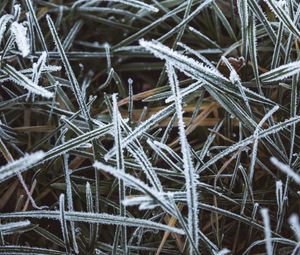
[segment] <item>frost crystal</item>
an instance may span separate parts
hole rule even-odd
[[[27,35],[27,28],[23,26],[24,25],[16,22],[13,22],[11,26],[11,31],[15,38],[18,49],[21,51],[23,57],[24,57],[28,56],[30,52],[30,48],[29,41]]]

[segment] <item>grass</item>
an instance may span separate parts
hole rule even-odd
[[[2,0],[0,4],[0,212],[0,254],[151,254],[155,255],[172,254],[268,254],[298,254],[300,250],[299,198],[300,170],[299,137],[299,72],[300,6],[298,1],[254,0],[153,0],[57,1],[32,0],[16,1]]]

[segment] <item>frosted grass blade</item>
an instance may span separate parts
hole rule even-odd
[[[250,58],[252,62],[252,67],[254,74],[256,83],[260,94],[264,94],[262,92],[261,85],[259,77],[258,63],[257,48],[257,43],[256,20],[254,16],[250,14],[249,19],[249,27],[248,31],[249,35],[248,37],[249,41],[249,52]]]
[[[24,155],[25,156],[19,159],[8,163],[0,168],[0,181],[2,182],[9,178],[10,178],[29,169],[31,167],[36,163],[44,159],[44,158],[46,154],[42,151],[38,151],[33,153]]]
[[[272,156],[271,161],[279,170],[280,170],[291,178],[299,185],[300,185],[300,175],[293,171],[288,165],[281,162],[277,159],[273,157]]]
[[[300,38],[300,32],[297,27],[292,20],[285,11],[283,7],[279,6],[278,2],[277,2],[273,0],[264,0],[266,3],[278,18],[278,19],[284,23],[288,30],[292,33],[297,37]]]
[[[265,236],[266,247],[267,255],[272,255],[273,253],[272,242],[271,238],[272,238],[271,234],[270,221],[268,210],[269,209],[264,208],[259,212],[261,212],[264,224],[264,228]]]
[[[168,47],[153,40],[151,41],[146,41],[142,39],[139,41],[140,45],[144,47],[148,51],[154,54],[156,57],[167,61],[191,78],[196,79],[203,82],[207,85],[205,89],[214,90],[218,89],[224,92],[234,93],[236,96],[241,97],[240,94],[233,90],[233,86],[230,81],[215,68],[215,70],[198,62],[191,58],[185,56],[173,50]],[[252,95],[247,97],[252,100],[255,98],[253,97],[258,98],[265,102],[271,102],[263,96],[259,95],[251,90],[244,88],[246,95]]]
[[[75,138],[71,139],[63,144],[57,146],[47,152],[45,156],[45,160],[48,160],[61,155],[73,149],[75,149],[83,144],[85,144],[98,138],[109,132],[113,125],[112,124],[108,124],[108,125],[103,126],[88,132]]]
[[[11,255],[27,255],[25,254],[32,255],[66,255],[66,253],[64,252],[54,250],[35,247],[22,246],[14,245],[7,245],[5,246],[1,246],[0,249],[0,254]]]
[[[206,0],[206,1],[201,3],[193,12],[186,17],[177,25],[161,37],[157,40],[161,42],[162,42],[169,38],[171,36],[178,31],[187,24],[205,8],[213,2],[212,0]]]
[[[300,242],[300,228],[299,219],[298,215],[294,214],[292,214],[289,218],[289,223],[295,234],[297,238],[298,242]]]
[[[6,232],[10,234],[15,232],[19,230],[20,229],[21,229],[30,225],[31,223],[30,221],[26,220],[27,221],[12,222],[4,224],[0,224],[0,232],[1,230],[2,234],[7,234],[2,232]]]
[[[39,58],[37,62],[38,63],[33,63],[32,72],[33,72],[32,77],[32,79],[33,83],[37,85],[39,81],[41,75],[45,68],[46,63],[47,53],[45,52],[43,52]]]
[[[0,19],[0,44],[2,41],[2,39],[7,28],[7,25],[9,21],[13,19],[13,16],[9,14],[7,14],[3,15]]]
[[[295,61],[297,62],[292,62],[281,66],[269,71],[261,75],[260,78],[263,82],[270,82],[279,81],[292,76],[299,73],[300,71],[300,61]]]
[[[95,4],[99,2],[103,2],[103,1],[119,3],[130,6],[144,10],[152,12],[157,12],[159,11],[157,8],[150,4],[144,3],[143,1],[135,0],[93,0],[83,5],[84,6],[89,6]],[[87,1],[85,0],[82,2]]]
[[[9,79],[13,80],[15,83],[23,87],[29,91],[30,92],[34,94],[40,95],[46,98],[51,98],[53,97],[53,93],[38,85],[34,83],[19,71],[18,71],[13,67],[7,64],[6,65],[2,67],[2,69],[5,73],[9,75]]]
[[[71,252],[70,242],[68,233],[67,224],[65,217],[65,212],[64,214],[65,209],[64,194],[61,194],[59,198],[59,209],[60,215],[59,217],[61,226],[62,234],[65,245],[65,247],[67,254],[70,254]]]
[[[197,179],[191,156],[189,145],[187,139],[185,132],[185,124],[183,120],[183,116],[182,101],[180,93],[179,83],[174,69],[170,62],[167,62],[167,70],[169,81],[173,94],[175,98],[175,105],[177,114],[178,122],[179,134],[181,147],[181,151],[183,159],[183,165],[186,182],[187,197],[188,213],[188,224],[189,230],[196,248],[199,244],[198,227],[198,208],[197,204],[198,200],[197,193]],[[193,248],[191,245],[190,250],[190,254],[195,253]]]
[[[90,116],[88,108],[83,97],[82,96],[81,90],[72,68],[66,55],[62,44],[57,33],[54,25],[52,20],[49,15],[48,17],[47,15],[47,21],[53,38],[57,48],[58,48],[59,53],[63,63],[69,80],[72,86],[73,91],[75,95],[76,99],[85,118],[88,122],[90,120]]]
[[[201,172],[216,162],[220,159],[241,148],[244,148],[249,145],[253,143],[255,137],[253,135],[239,142],[234,144],[216,155],[211,159],[205,163],[200,167],[198,171]],[[257,134],[256,139],[261,139],[265,138],[270,135],[280,131],[287,127],[288,127],[299,122],[300,120],[300,116],[296,116],[298,117],[291,118],[283,122],[276,124],[272,126],[267,129],[261,131]],[[299,182],[300,184],[300,180],[299,178]]]
[[[168,231],[182,235],[185,233],[180,229],[172,227],[162,224],[147,220],[135,218],[124,217],[103,213],[97,213],[75,212],[71,212],[65,211],[65,219],[68,221],[80,222],[85,223],[96,223],[110,225],[118,225],[132,227],[140,227]],[[46,218],[44,219],[49,219],[60,220],[60,211],[49,211],[41,210],[39,211],[34,211],[18,212],[1,214],[0,218],[4,219],[11,218],[24,218],[41,219]]]
[[[152,115],[150,118],[143,122],[134,129],[127,137],[123,139],[122,148],[126,147],[129,143],[138,137],[144,132],[151,128],[169,115],[174,111],[174,105],[171,105],[166,107],[158,112]],[[116,152],[116,148],[114,147],[105,155],[104,159],[107,160],[114,156]]]
[[[22,54],[23,57],[25,57],[29,55],[30,51],[29,38],[28,40],[27,33],[27,28],[23,26],[24,25],[16,22],[13,22],[11,26],[11,31],[15,38],[16,43],[18,47],[18,48]]]
[[[32,4],[32,0],[25,0],[26,5],[29,11],[30,15],[35,27],[40,41],[44,51],[46,51],[48,55],[48,52],[48,51],[44,36],[42,32],[42,30],[40,26],[37,18]]]
[[[252,149],[251,161],[250,163],[249,178],[249,182],[251,186],[254,174],[255,166],[257,159],[258,142],[259,142],[258,136],[259,132],[260,131],[262,126],[279,108],[278,104],[277,106],[273,107],[260,121],[256,127],[256,128],[253,135],[255,140],[254,141]]]
[[[69,156],[67,153],[63,154],[63,164],[65,179],[66,186],[67,202],[67,206],[69,211],[74,211],[74,207],[73,198],[72,188],[71,177],[70,178],[71,173],[69,167],[69,162],[68,164]],[[73,246],[75,253],[79,253],[78,247],[76,239],[75,226],[74,222],[71,222],[71,229]],[[65,138],[63,134],[62,139],[62,143],[64,144],[65,142]],[[61,207],[63,206],[62,204]]]
[[[113,102],[113,120],[114,128],[113,132],[115,144],[117,151],[116,155],[117,165],[117,170],[120,171],[125,172],[124,159],[123,151],[122,146],[122,139],[123,141],[122,134],[120,120],[120,114],[118,108],[117,99],[117,95],[113,94],[112,98]],[[125,186],[123,180],[119,180],[119,198],[120,212],[120,216],[126,217],[126,208],[122,202],[125,198],[126,194]],[[123,226],[121,230],[121,234],[123,253],[125,255],[128,253],[127,240],[127,231],[126,226]]]
[[[237,3],[239,16],[240,18],[242,34],[242,38],[243,44],[242,42],[243,48],[243,55],[245,59],[247,59],[248,49],[248,41],[249,43],[248,37],[248,33],[249,19],[248,0],[238,0]]]

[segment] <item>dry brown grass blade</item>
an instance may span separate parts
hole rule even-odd
[[[164,245],[168,238],[171,233],[174,238],[175,238],[177,246],[180,252],[183,252],[184,248],[184,244],[182,241],[180,236],[176,234],[165,231],[164,234],[163,238],[161,242],[157,251],[156,250],[156,255],[160,255],[162,251]],[[177,220],[174,216],[170,217],[169,217],[166,215],[164,219],[167,224],[168,222],[168,226],[173,227],[176,225]],[[183,208],[183,205],[184,204],[180,203],[178,205],[178,209],[180,212]]]
[[[197,127],[201,126],[201,122],[203,126],[203,123],[208,116],[210,114],[217,108],[220,106],[216,103],[214,102],[210,104],[195,118],[195,120],[187,127],[186,131],[186,135],[188,135],[194,131]],[[179,140],[178,138],[171,143],[170,142],[169,146],[172,147],[178,144]]]

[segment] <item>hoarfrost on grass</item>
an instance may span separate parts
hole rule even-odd
[[[22,54],[23,57],[25,57],[29,55],[30,53],[30,47],[28,38],[27,33],[27,29],[24,25],[17,22],[13,22],[11,26],[11,31],[15,38],[16,43],[18,47],[18,48]]]
[[[24,157],[20,158],[17,160],[8,163],[0,168],[0,179],[1,183],[3,181],[27,170],[31,167],[36,163],[41,161],[45,156],[45,152],[40,151],[29,154],[25,154]]]

